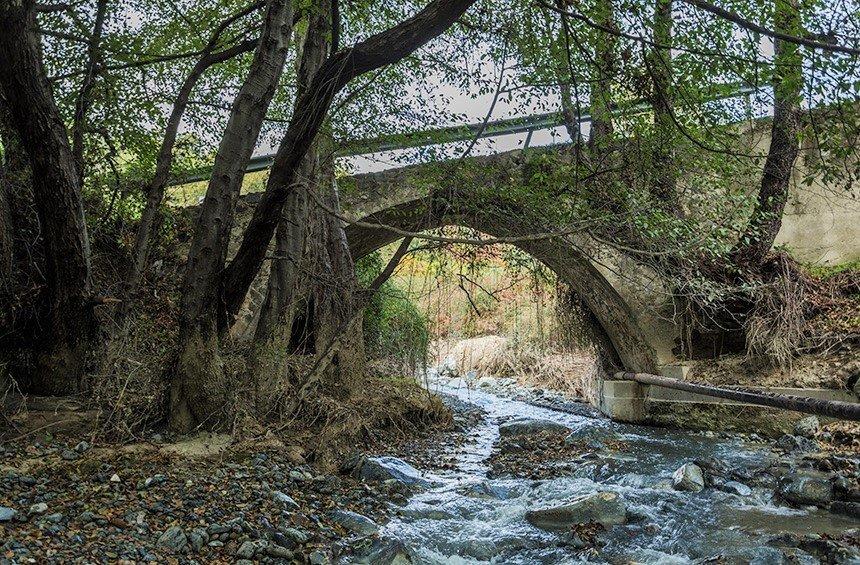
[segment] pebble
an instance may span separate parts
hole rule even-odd
[[[280,533],[287,539],[296,544],[303,544],[307,542],[309,538],[307,534],[298,529],[294,528],[284,528]]]
[[[293,552],[286,548],[275,544],[269,544],[266,548],[265,552],[267,556],[277,559],[291,560],[294,557]]]
[[[29,515],[37,514],[41,514],[45,513],[48,509],[48,505],[42,501],[41,503],[37,503],[32,505],[29,510]]]
[[[272,492],[272,497],[274,501],[279,503],[289,510],[296,510],[300,508],[300,506],[295,500],[285,493],[277,490]]]
[[[110,482],[115,483],[120,483],[121,481],[121,479],[118,474],[114,473],[110,478]]]
[[[164,483],[167,480],[165,476],[161,474],[157,474],[152,477],[147,478],[138,482],[136,486],[137,490],[145,490],[153,486]]]
[[[180,526],[171,526],[160,535],[156,542],[157,546],[176,552],[180,552],[186,547],[188,540],[186,535]]]
[[[202,549],[209,541],[209,535],[205,529],[201,528],[195,528],[188,537],[189,537],[189,541],[193,551],[199,553]]]
[[[0,506],[0,522],[8,522],[14,520],[17,514],[17,511],[9,507]]]
[[[238,549],[236,555],[241,558],[252,559],[257,549],[257,545],[251,541],[245,541]]]
[[[79,453],[73,450],[69,449],[65,449],[61,452],[60,457],[65,460],[70,461],[78,459],[81,455]]]
[[[354,532],[365,535],[371,535],[379,532],[379,527],[374,521],[367,517],[357,513],[345,510],[336,510],[330,513],[331,518],[337,523],[347,529]]]

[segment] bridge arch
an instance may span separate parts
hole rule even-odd
[[[577,292],[598,323],[603,334],[626,371],[657,373],[657,355],[643,332],[631,307],[604,276],[592,263],[589,258],[562,236],[548,238],[522,239],[513,244],[540,261]],[[511,207],[509,202],[501,206],[473,205],[459,211],[450,205],[450,199],[443,205],[433,196],[425,196],[402,202],[368,214],[355,223],[347,225],[346,232],[352,254],[357,259],[404,237],[395,230],[418,232],[450,225],[461,225],[495,237],[519,237],[551,231],[549,227],[543,227],[527,211]]]

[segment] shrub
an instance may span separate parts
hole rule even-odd
[[[401,362],[403,366],[414,367],[425,360],[429,337],[427,318],[416,306],[404,291],[396,287],[391,281],[387,281],[371,299],[365,310],[363,323],[365,346],[369,356],[376,358],[392,359]],[[380,252],[375,252],[357,261],[356,267],[359,283],[366,288],[384,267]]]

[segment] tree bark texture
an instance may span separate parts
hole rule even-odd
[[[0,326],[7,329],[0,337],[0,347],[10,347],[16,349],[32,347],[34,322],[33,313],[36,309],[32,299],[32,289],[44,288],[44,255],[39,223],[32,186],[32,177],[29,157],[23,147],[5,103],[0,98],[0,140],[3,146],[3,158],[0,164],[0,251],[2,262],[0,269],[0,304],[9,305],[0,312]]]
[[[188,431],[199,425],[214,427],[222,421],[227,402],[227,391],[220,360],[218,322],[221,275],[226,258],[230,230],[245,168],[251,156],[267,111],[282,74],[291,33],[293,8],[291,0],[270,0],[267,4],[263,30],[247,77],[235,99],[215,160],[212,175],[200,212],[190,250],[184,280],[180,314],[178,354],[170,395],[170,427],[178,431]]]
[[[40,336],[36,367],[28,390],[42,394],[73,394],[80,391],[85,368],[85,357],[92,343],[94,325],[91,298],[90,252],[82,202],[80,182],[66,129],[53,98],[42,62],[33,2],[0,3],[0,86],[14,126],[29,157],[33,176],[33,189],[45,250],[46,299],[43,331]]]
[[[308,191],[315,190],[321,175],[318,143],[314,143],[303,159],[296,177],[297,184],[287,197],[275,235],[275,253],[271,265],[265,297],[255,331],[252,363],[257,412],[263,416],[271,410],[277,394],[286,390],[287,378],[287,356],[291,351],[290,345],[294,315],[297,308],[307,305],[307,300],[310,296],[308,271],[312,259],[306,255],[309,218]],[[297,98],[304,93],[329,54],[329,38],[333,32],[329,3],[310,12],[307,31],[303,40],[297,73],[298,83]]]
[[[255,333],[255,340],[262,342],[270,339],[277,325],[290,325],[292,309],[298,284],[301,260],[305,247],[308,223],[308,190],[313,190],[320,174],[318,149],[315,144],[307,153],[301,165],[296,180],[297,185],[287,198],[276,232],[275,241],[275,255],[272,261],[266,294]],[[327,7],[322,6],[310,13],[307,32],[303,42],[298,74],[298,98],[304,93],[328,56],[331,30],[331,17]]]
[[[802,56],[796,44],[776,39],[775,44],[773,91],[774,95],[774,113],[771,131],[771,141],[764,168],[757,200],[749,221],[732,254],[736,266],[758,266],[770,250],[781,227],[783,213],[788,197],[792,173],[799,151],[800,110],[799,106],[803,84],[802,65]],[[775,0],[774,19],[775,29],[780,32],[798,35],[802,28],[796,0]]]
[[[655,132],[652,156],[653,179],[652,184],[652,194],[658,205],[665,211],[679,217],[683,214],[677,194],[676,186],[677,182],[674,155],[674,141],[675,126],[673,116],[674,108],[672,94],[672,58],[671,49],[661,47],[672,45],[672,0],[656,0],[653,28],[653,38],[656,45],[648,55],[647,64],[652,83],[652,102]]]
[[[616,51],[617,39],[614,35],[600,31],[595,31],[595,54],[596,70],[595,82],[591,92],[591,129],[589,139],[589,147],[594,150],[607,149],[613,132],[611,87],[616,65]],[[597,0],[595,11],[595,18],[602,26],[614,28],[616,25],[611,0]]]
[[[361,328],[362,318],[357,315],[357,284],[354,264],[341,220],[317,206],[312,213],[317,233],[310,248],[313,255],[312,293],[315,312],[314,322],[315,326],[316,352],[330,356],[319,369],[324,372],[319,379],[324,387],[347,394],[364,372],[364,352]],[[322,162],[318,196],[329,209],[340,211],[332,157]],[[326,147],[333,148],[333,144],[327,142]]]

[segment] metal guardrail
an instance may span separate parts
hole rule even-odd
[[[507,118],[478,123],[444,127],[403,134],[394,134],[365,139],[347,140],[342,142],[334,154],[339,157],[346,157],[364,155],[388,151],[421,147],[525,133],[527,137],[523,148],[529,148],[533,132],[559,127],[565,125],[565,120],[561,112],[550,112],[521,117]],[[612,110],[612,116],[633,115],[645,112],[653,108],[648,101],[639,100]],[[261,171],[270,168],[275,154],[267,154],[250,158],[245,173]],[[709,98],[705,102],[711,102],[748,96],[755,92],[754,88],[743,86],[726,93]],[[210,177],[208,169],[170,183],[174,186],[204,180]],[[580,126],[592,122],[592,116],[586,113],[580,115],[577,121]]]

